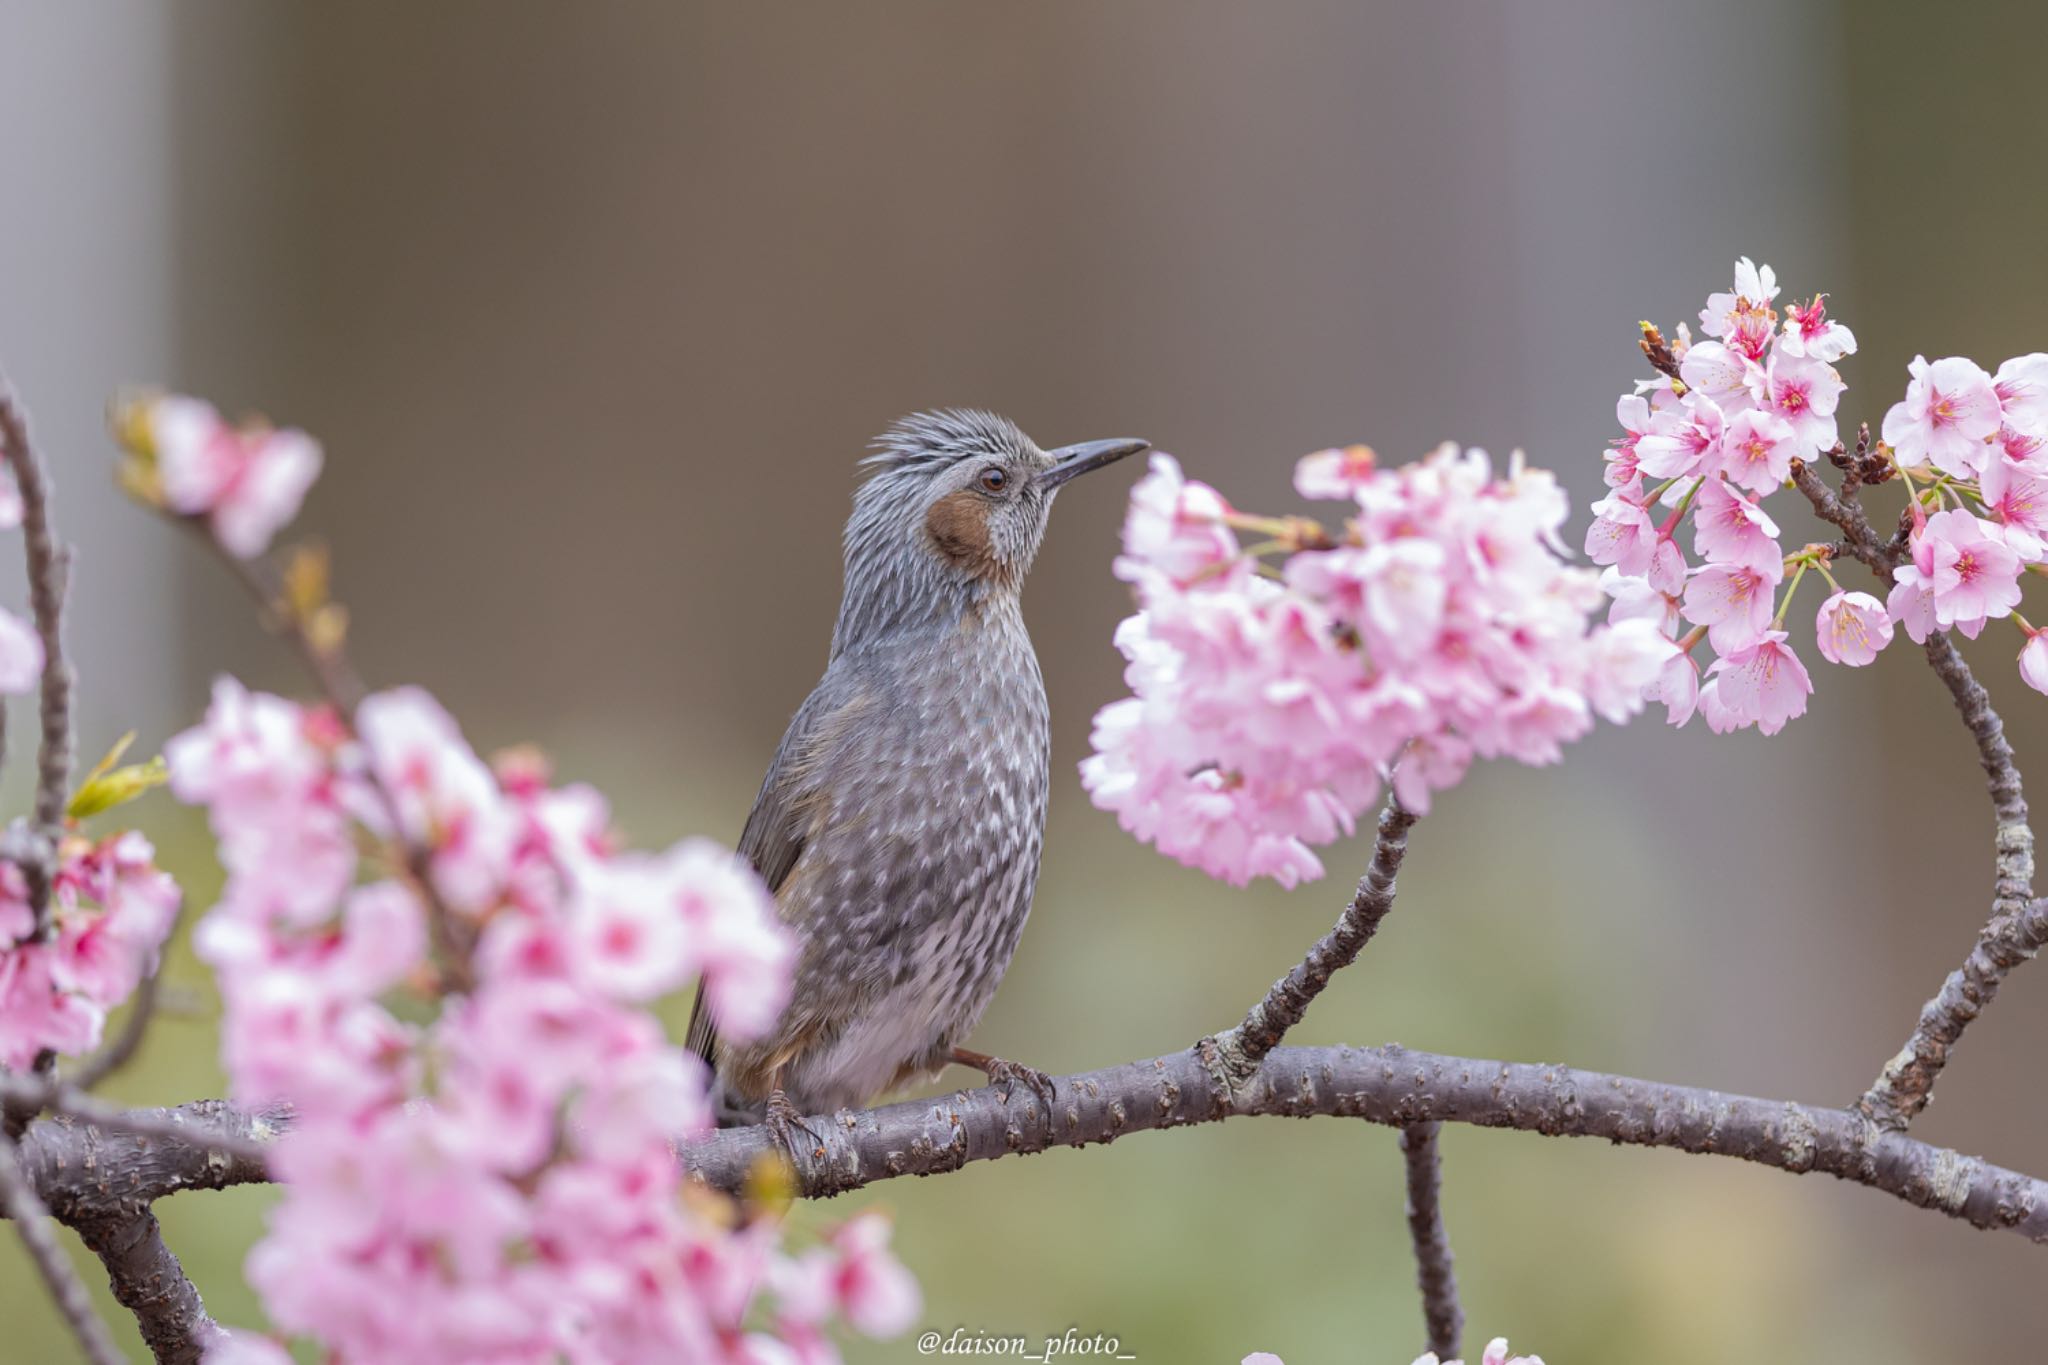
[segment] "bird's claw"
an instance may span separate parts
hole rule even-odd
[[[801,1132],[814,1148],[822,1141],[818,1134],[802,1121],[802,1116],[781,1088],[771,1090],[766,1105],[764,1122],[777,1142],[794,1163],[798,1155],[798,1146],[795,1135]]]
[[[1029,1089],[1038,1099],[1048,1113],[1052,1112],[1056,1099],[1056,1089],[1052,1076],[1031,1066],[990,1055],[956,1050],[954,1060],[983,1072],[993,1086],[1001,1090],[1006,1104],[1020,1083]]]

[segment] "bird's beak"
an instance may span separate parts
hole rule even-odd
[[[1118,438],[1070,445],[1049,452],[1054,464],[1036,476],[1038,487],[1049,492],[1077,476],[1102,468],[1128,456],[1151,449],[1149,441],[1131,438]]]

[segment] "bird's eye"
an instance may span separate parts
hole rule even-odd
[[[999,467],[991,466],[982,471],[979,476],[979,483],[984,490],[990,493],[1000,493],[1006,488],[1009,481],[1006,471]]]

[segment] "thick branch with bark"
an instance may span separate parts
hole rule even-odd
[[[1730,1157],[1800,1174],[1825,1173],[1973,1225],[2048,1242],[2048,1182],[1881,1128],[1854,1111],[1746,1096],[1558,1066],[1443,1056],[1398,1047],[1282,1047],[1267,1055],[1246,1085],[1230,1084],[1213,1038],[1184,1051],[1057,1079],[1057,1106],[1048,1113],[1029,1091],[991,1087],[804,1119],[814,1138],[794,1154],[796,1191],[806,1197],[829,1197],[892,1178],[941,1174],[977,1161],[1115,1141],[1133,1133],[1257,1115],[1348,1117],[1399,1128],[1425,1122],[1453,1122]],[[143,1203],[185,1189],[217,1189],[267,1180],[265,1166],[204,1144],[97,1131],[74,1121],[46,1118],[32,1126],[21,1147],[22,1166],[55,1215],[68,1221],[89,1216],[123,1198]],[[760,1159],[784,1151],[771,1127],[763,1125],[707,1133],[681,1144],[678,1155],[692,1175],[713,1188],[739,1192]],[[152,1112],[199,1135],[228,1132],[255,1146],[274,1139],[287,1121],[279,1111],[251,1114],[214,1099]]]
[[[826,1197],[899,1176],[939,1174],[981,1160],[1119,1140],[1131,1133],[1255,1115],[1352,1117],[1396,1127],[1431,1121],[1463,1123],[1732,1157],[1799,1174],[1823,1172],[1982,1228],[2007,1230],[2048,1243],[2048,1182],[1884,1130],[1854,1111],[1744,1096],[1549,1065],[1477,1060],[1384,1047],[1282,1047],[1268,1054],[1247,1083],[1233,1085],[1213,1039],[1186,1051],[1061,1078],[1056,1109],[1044,1113],[1034,1098],[984,1089],[804,1120],[817,1139],[795,1153],[797,1189],[807,1196]],[[697,1177],[718,1189],[739,1190],[759,1159],[781,1149],[766,1126],[711,1133],[684,1146],[682,1160]]]
[[[1895,552],[1881,541],[1872,527],[1860,502],[1852,492],[1843,497],[1830,490],[1812,466],[1796,458],[1791,465],[1791,477],[1795,485],[1812,505],[1817,515],[1844,532],[1844,547],[1888,586],[1892,581],[1897,560]]]
[[[246,1111],[221,1100],[205,1100],[168,1108],[125,1111],[127,1130],[98,1127],[91,1121],[52,1116],[32,1123],[19,1147],[21,1162],[37,1192],[57,1218],[71,1224],[138,1207],[186,1189],[219,1189],[268,1180],[264,1149],[282,1131],[289,1118],[282,1109]]]
[[[1417,1264],[1417,1283],[1422,1298],[1429,1351],[1444,1361],[1461,1355],[1461,1335],[1464,1321],[1453,1266],[1453,1257],[1441,1209],[1440,1123],[1432,1121],[1402,1127],[1399,1139],[1406,1170],[1407,1195],[1406,1214]]]
[[[93,1365],[122,1365],[122,1357],[93,1306],[83,1283],[78,1278],[52,1232],[48,1210],[12,1139],[0,1136],[0,1211],[15,1223],[19,1235],[59,1311],[76,1338],[85,1358]]]
[[[198,1365],[209,1342],[217,1337],[219,1329],[207,1313],[198,1292],[163,1239],[160,1224],[146,1203],[128,1212],[76,1220],[72,1225],[83,1241],[105,1264],[114,1298],[135,1315],[146,1345],[161,1365]]]

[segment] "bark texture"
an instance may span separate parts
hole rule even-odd
[[[1403,1127],[1399,1140],[1407,1171],[1407,1215],[1417,1266],[1417,1280],[1423,1306],[1428,1348],[1442,1361],[1460,1357],[1463,1317],[1453,1266],[1454,1260],[1441,1210],[1440,1124],[1433,1121]]]
[[[826,1198],[890,1178],[945,1173],[975,1161],[1115,1141],[1132,1133],[1253,1115],[1350,1117],[1398,1127],[1429,1121],[1453,1122],[1731,1157],[1798,1174],[1825,1173],[1982,1228],[2008,1231],[2048,1243],[2048,1182],[1884,1129],[1860,1113],[1547,1065],[1470,1059],[1385,1047],[1282,1047],[1271,1052],[1244,1084],[1233,1084],[1214,1038],[1182,1052],[1061,1078],[1050,1113],[1031,1095],[984,1089],[804,1120],[817,1137],[794,1152],[796,1186],[803,1195]],[[719,1189],[738,1190],[757,1161],[780,1150],[767,1128],[721,1130],[684,1144],[681,1159],[698,1178]]]

